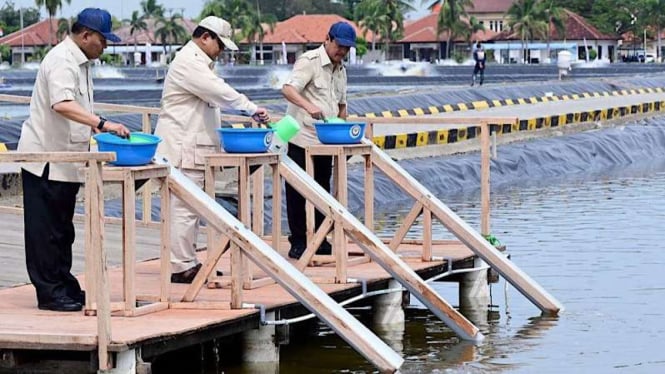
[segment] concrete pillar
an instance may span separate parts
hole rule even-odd
[[[463,276],[459,288],[459,307],[461,312],[473,323],[477,326],[487,326],[487,314],[489,306],[491,302],[490,297],[489,285],[487,277],[488,270],[483,270],[466,273]],[[474,267],[486,266],[485,262],[478,258],[474,259]]]
[[[274,325],[261,326],[257,329],[250,330],[243,333],[243,355],[242,359],[246,366],[254,367],[254,364],[261,366],[263,372],[269,372],[264,370],[266,365],[273,367],[278,368],[279,358],[279,346],[276,340],[276,330]],[[269,312],[265,314],[267,320],[275,320],[274,312]]]
[[[405,314],[403,308],[403,292],[392,292],[390,293],[378,296],[374,299],[373,306],[373,329],[376,334],[397,353],[403,352],[403,338],[405,330]],[[401,284],[395,280],[391,280],[388,285],[388,289],[401,288]]]
[[[113,369],[103,372],[109,374],[137,374],[137,354],[136,350],[132,349],[131,350],[120,352],[116,354],[116,359],[115,366]]]
[[[374,300],[373,311],[374,309],[373,322],[374,326],[393,326],[400,327],[403,331],[405,322],[405,315],[402,306],[403,297],[402,296],[402,292],[393,292],[378,296]],[[395,280],[390,280],[388,287],[390,289],[401,288],[401,284]]]

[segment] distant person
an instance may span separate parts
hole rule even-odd
[[[484,74],[486,59],[485,50],[479,42],[476,44],[476,48],[473,53],[473,57],[475,62],[474,71],[473,71],[471,87],[472,85],[473,87],[479,74],[479,85],[482,85],[484,80]]]
[[[203,19],[193,31],[192,38],[176,55],[169,67],[164,83],[160,112],[156,127],[155,134],[163,138],[157,149],[157,153],[167,157],[170,163],[199,186],[203,188],[205,155],[219,152],[219,141],[216,129],[221,126],[220,108],[230,108],[242,111],[260,122],[267,122],[269,118],[267,110],[256,105],[244,95],[239,93],[214,72],[215,61],[226,48],[237,52],[238,48],[231,38],[232,26],[222,18],[210,16]],[[185,202],[174,196],[171,200],[171,265],[172,269],[171,283],[191,283],[202,266],[196,257],[196,247],[200,218]]]
[[[109,40],[118,43],[121,39],[111,32],[111,16],[107,11],[95,8],[86,8],[78,14],[76,22],[71,26],[71,34],[47,53],[39,67],[30,103],[30,114],[22,126],[18,147],[18,152],[89,152],[91,132],[113,132],[126,137],[130,132],[125,126],[107,120],[93,113],[92,61],[100,57]],[[67,312],[81,310],[86,298],[76,278],[71,274],[72,258],[72,245],[75,239],[73,220],[76,198],[83,177],[80,172],[81,163],[24,163],[21,170],[23,193],[26,265],[29,277],[36,290],[39,309]]]
[[[294,117],[301,125],[302,131],[289,143],[287,155],[297,163],[301,168],[305,169],[305,147],[319,143],[313,123],[331,117],[347,118],[347,74],[342,62],[356,42],[356,31],[350,24],[345,22],[337,22],[331,26],[324,42],[320,47],[302,54],[295,63],[291,74],[282,88],[283,95],[289,101],[286,113]],[[287,217],[290,230],[289,240],[291,245],[288,255],[290,258],[299,259],[307,248],[305,200],[288,182],[285,189],[286,193]],[[330,192],[330,182],[332,171],[332,156],[314,156],[314,180],[326,190]],[[320,255],[331,254],[333,248],[326,240],[315,252]],[[323,215],[316,210],[315,219],[317,229],[323,221]]]

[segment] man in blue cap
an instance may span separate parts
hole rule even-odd
[[[71,29],[71,34],[47,53],[40,65],[31,99],[29,116],[23,124],[18,146],[18,152],[89,152],[91,132],[114,132],[121,136],[127,136],[130,132],[124,125],[107,120],[93,112],[92,60],[99,58],[107,44],[107,40],[121,41],[111,30],[111,15],[105,10],[89,8],[81,12]],[[85,297],[76,278],[71,274],[72,258],[72,247],[75,237],[73,218],[77,192],[83,179],[80,169],[85,165],[69,163],[42,163],[22,164],[25,250],[28,275],[36,290],[39,309],[58,311],[77,311],[82,309]]]
[[[298,58],[290,76],[282,88],[283,95],[289,102],[286,113],[294,117],[301,125],[301,131],[289,143],[287,155],[301,167],[305,169],[305,147],[319,143],[313,123],[327,118],[336,117],[346,119],[347,115],[346,95],[347,91],[347,73],[342,63],[351,47],[355,47],[356,37],[355,27],[346,22],[337,22],[331,26],[324,42],[318,49],[306,52]],[[287,183],[286,188],[286,196],[287,214],[290,231],[289,240],[291,244],[289,257],[299,259],[307,247],[306,229],[305,200],[298,192]],[[314,178],[326,191],[330,191],[330,182],[332,171],[332,156],[314,156]],[[325,240],[315,253],[322,255],[331,254],[331,245]],[[323,221],[323,215],[317,211],[315,217],[316,229]]]

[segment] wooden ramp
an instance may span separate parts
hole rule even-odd
[[[210,196],[177,169],[171,166],[168,181],[168,188],[203,218],[211,226],[237,246],[252,261],[333,330],[359,353],[371,362],[382,372],[395,372],[405,360],[386,344],[296,268],[281,256],[260,237],[222,207]],[[243,281],[240,271],[232,280],[232,287],[239,285]],[[164,160],[157,163],[168,163]]]

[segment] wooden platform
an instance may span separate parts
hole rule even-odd
[[[158,354],[174,349],[257,327],[259,323],[258,310],[170,309],[137,317],[112,317],[112,337],[109,350],[117,352],[141,346],[144,355]],[[0,290],[0,349],[44,349],[78,351],[95,351],[97,346],[97,333],[96,318],[87,316],[82,312],[66,313],[37,310],[34,288],[30,284]],[[298,312],[305,312],[298,302],[277,284],[244,291],[245,303],[264,304],[267,310],[290,310],[281,317]],[[155,259],[138,263],[136,276],[137,296],[155,294],[158,287],[159,262]],[[445,262],[421,262],[418,245],[402,245],[398,252],[416,272],[428,277],[446,270],[448,266]],[[348,266],[349,277],[367,280],[370,289],[384,287],[389,275],[373,262]],[[452,259],[456,267],[466,267],[472,256],[471,251],[457,241],[445,241],[434,246],[434,255]],[[228,303],[230,299],[230,288],[212,289],[204,288],[195,301],[203,306],[208,303]],[[140,253],[158,253],[159,229],[140,228]],[[357,284],[320,284],[324,291],[340,299],[359,294],[362,288]],[[22,231],[22,216],[0,213],[0,219],[11,224],[4,225],[0,232],[6,238],[16,239]],[[120,268],[113,267],[109,271],[112,301],[120,301],[122,289]],[[114,258],[119,250],[119,240],[112,239],[119,236],[119,225],[107,224],[107,252]],[[313,279],[333,278],[335,271],[333,266],[307,267],[305,273]],[[18,252],[18,259],[22,256],[22,243],[0,243],[0,249],[4,254]],[[172,284],[171,302],[178,302],[187,285]],[[220,264],[220,269],[229,275],[229,260],[226,254]],[[82,233],[77,230],[76,252],[81,253]],[[349,244],[349,252],[360,252],[354,244]],[[200,252],[201,259],[205,258],[205,252]]]

